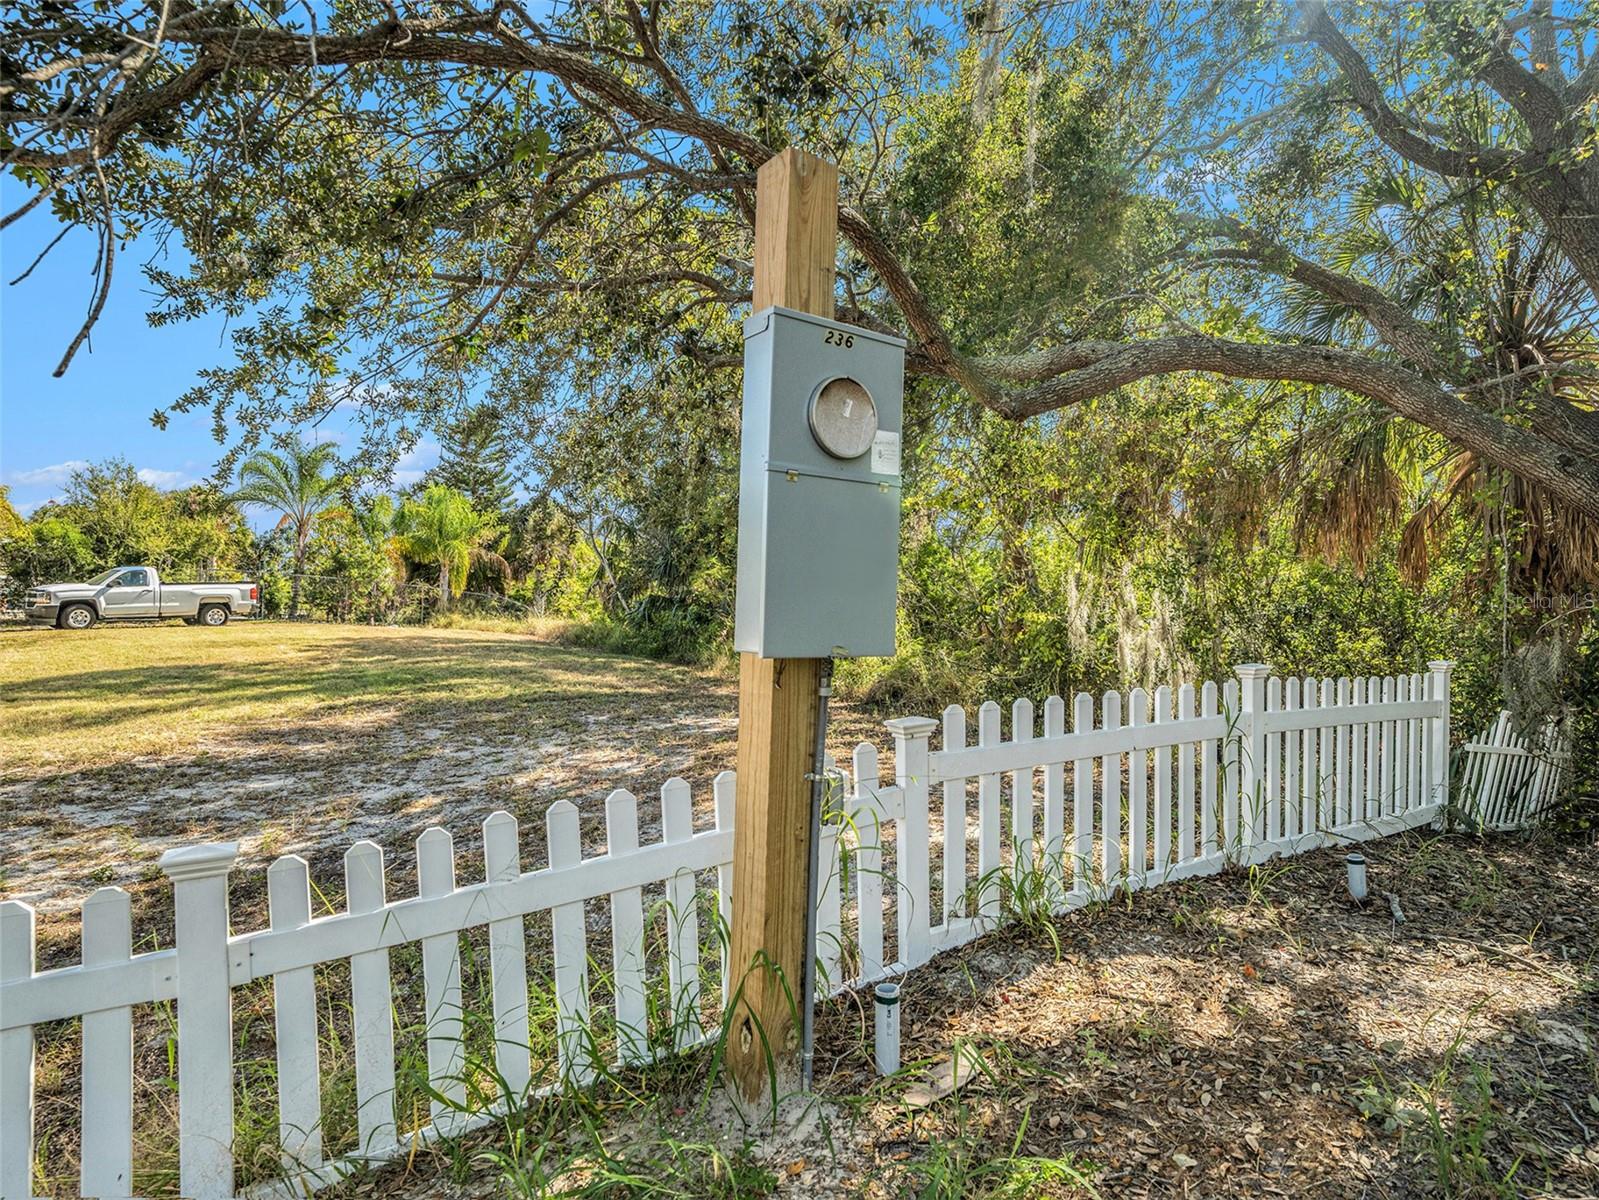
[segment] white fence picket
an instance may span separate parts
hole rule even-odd
[[[718,938],[721,950],[722,1005],[724,1012],[729,1000],[731,987],[729,965],[732,910],[733,866],[730,855],[727,860],[717,866],[717,907],[719,923]],[[732,771],[725,770],[717,774],[713,782],[713,795],[717,832],[731,837],[733,827],[736,793],[736,779]]]
[[[1396,725],[1396,738],[1399,748],[1399,757],[1396,764],[1396,813],[1406,813],[1418,803],[1415,798],[1418,768],[1416,760],[1417,734],[1417,722],[1410,718],[1399,719]],[[1407,702],[1421,699],[1420,676],[1402,675],[1397,677],[1396,693]]]
[[[1324,724],[1319,727],[1319,740],[1317,759],[1317,773],[1319,781],[1319,795],[1317,805],[1319,829],[1330,830],[1336,826],[1337,772],[1336,740],[1338,731],[1337,727]],[[1323,677],[1319,689],[1321,707],[1331,707],[1336,705],[1335,681],[1330,677]]]
[[[1034,869],[1034,819],[1036,770],[1030,766],[1012,772],[1012,799],[1011,818],[1012,840],[1012,877],[1014,885],[1019,887]],[[1019,743],[1035,740],[1034,705],[1028,698],[1018,698],[1012,704],[1012,741]]]
[[[80,1194],[85,1197],[124,1197],[132,1195],[132,1138],[133,1057],[132,1008],[125,1006],[86,1013],[82,1025],[82,1116]],[[82,961],[86,969],[128,962],[132,955],[131,901],[127,892],[114,886],[97,889],[82,907]]]
[[[314,1171],[323,1164],[321,1101],[317,1011],[314,967],[301,967],[278,973],[273,980],[279,1114],[280,1156],[289,1171]],[[305,859],[294,854],[274,860],[267,873],[270,928],[281,931],[303,928],[311,922],[309,867]],[[89,1061],[86,1017],[85,1064]],[[129,1194],[85,1191],[85,1195]],[[85,936],[89,933],[86,911]]]
[[[1498,827],[1506,823],[1508,794],[1511,790],[1515,766],[1515,752],[1521,748],[1508,718],[1496,741],[1498,748],[1508,753],[1496,755],[1491,769],[1487,808],[1489,827]]]
[[[1384,789],[1382,768],[1384,761],[1382,751],[1383,729],[1381,720],[1372,719],[1366,722],[1364,734],[1365,744],[1365,800],[1362,819],[1369,824],[1375,822],[1381,815],[1381,801]],[[1382,678],[1370,676],[1366,681],[1368,707],[1374,707],[1382,703]]]
[[[1283,836],[1282,790],[1284,734],[1276,730],[1270,730],[1265,734],[1264,745],[1265,755],[1261,803],[1262,813],[1263,840],[1276,841]],[[1272,676],[1267,680],[1266,695],[1266,710],[1270,712],[1284,711],[1285,700],[1283,681],[1279,676]]]
[[[1093,780],[1093,763],[1091,758],[1077,758],[1073,764],[1073,822],[1072,889],[1080,895],[1086,894],[1092,884],[1093,872],[1094,801]],[[1085,734],[1093,730],[1093,696],[1080,692],[1074,699],[1073,734]]]
[[[1163,880],[1171,865],[1172,777],[1172,747],[1166,743],[1155,748],[1154,757],[1153,870],[1156,881]],[[1170,724],[1172,717],[1172,693],[1169,686],[1161,686],[1156,689],[1154,704],[1154,720],[1157,725]]]
[[[531,1084],[531,1056],[525,924],[521,913],[490,922],[488,928],[497,1081],[507,1101],[516,1102],[524,1100]],[[485,883],[510,883],[520,876],[519,824],[511,814],[500,809],[483,822]]]
[[[818,881],[816,924],[816,981],[818,997],[826,997],[841,983],[842,913],[840,843],[841,825],[830,821],[822,824],[819,835],[818,858],[820,877]]]
[[[1477,801],[1482,823],[1489,828],[1496,827],[1500,821],[1499,805],[1501,784],[1507,761],[1506,755],[1494,753],[1484,757],[1482,778],[1478,784]],[[1486,745],[1495,751],[1510,749],[1509,713],[1501,713],[1490,732]]]
[[[395,1076],[391,982],[389,953],[386,948],[356,954],[350,958],[355,1068],[357,1091],[359,1153],[371,1156],[385,1155],[398,1141],[395,1119]],[[375,912],[384,908],[386,888],[383,852],[375,842],[364,841],[356,843],[345,855],[347,909],[351,914]]]
[[[234,1195],[234,1120],[232,999],[229,962],[228,873],[237,856],[237,842],[170,848],[158,862],[172,884],[174,901],[174,939],[181,990],[177,1007],[179,1110],[179,1191],[191,1200],[226,1200]]]
[[[1490,828],[1503,822],[1503,800],[1512,756],[1505,754],[1496,754],[1489,760],[1485,786],[1485,801],[1483,806]],[[1491,744],[1497,748],[1509,750],[1516,749],[1510,714],[1504,711],[1500,716],[1494,732]]]
[[[1510,745],[1521,753],[1510,757],[1504,767],[1505,781],[1502,790],[1500,817],[1501,824],[1508,825],[1517,822],[1527,800],[1526,790],[1536,759],[1526,737],[1513,725]]]
[[[1301,809],[1298,803],[1301,785],[1300,758],[1304,735],[1304,731],[1289,731],[1280,735],[1282,767],[1281,787],[1273,790],[1273,800],[1279,815],[1275,838],[1296,837],[1301,831]],[[1282,708],[1289,713],[1302,711],[1302,679],[1290,676],[1283,684]]]
[[[862,742],[853,751],[855,794],[851,821],[856,838],[857,922],[861,976],[864,981],[881,978],[884,969],[883,872],[882,839],[884,835],[882,810],[875,800],[880,786],[880,770],[876,748]]]
[[[1425,769],[1425,754],[1423,748],[1425,724],[1420,718],[1406,721],[1407,737],[1407,787],[1405,792],[1404,809],[1408,811],[1423,804],[1423,777]],[[1413,673],[1409,679],[1409,694],[1411,699],[1418,700],[1425,698],[1425,677]]]
[[[1122,754],[1118,751],[1101,756],[1101,876],[1107,892],[1119,887],[1123,880],[1122,840],[1123,832],[1122,803]],[[1101,727],[1108,732],[1121,728],[1121,699],[1119,693],[1109,690],[1102,698]]]
[[[1331,822],[1335,828],[1342,828],[1352,823],[1352,768],[1354,752],[1351,724],[1341,721],[1335,728],[1334,801],[1335,811]],[[1351,704],[1352,682],[1347,676],[1337,679],[1334,708],[1346,708]]]
[[[1240,688],[1238,756],[1239,765],[1236,804],[1237,816],[1229,841],[1229,852],[1243,861],[1257,844],[1265,840],[1265,782],[1267,723],[1265,719],[1267,666],[1258,663],[1242,665],[1236,669]]]
[[[1001,909],[1001,885],[999,875],[1001,867],[1001,777],[999,773],[988,773],[979,777],[978,786],[979,821],[978,876],[978,915],[987,927],[998,922]],[[998,703],[989,700],[979,707],[979,747],[998,746],[1001,741],[1001,712]]]
[[[1411,807],[1411,772],[1412,721],[1407,718],[1395,721],[1395,748],[1394,813],[1403,813]],[[1395,690],[1396,700],[1406,702],[1412,699],[1410,675],[1396,676]]]
[[[1349,804],[1346,823],[1352,826],[1365,824],[1367,820],[1366,784],[1368,759],[1366,751],[1367,731],[1357,715],[1349,724]],[[1350,705],[1354,710],[1365,706],[1367,701],[1367,684],[1364,676],[1356,676],[1351,680]]]
[[[1190,861],[1196,856],[1195,763],[1196,744],[1186,740],[1178,746],[1178,762],[1177,861],[1184,864]],[[1178,721],[1189,721],[1195,717],[1195,690],[1191,684],[1181,685],[1178,694]]]
[[[551,909],[554,990],[556,1007],[558,1060],[564,1078],[582,1083],[592,1076],[592,1044],[589,1029],[589,987],[584,904],[579,900],[555,904]],[[548,856],[551,869],[556,871],[578,867],[581,862],[580,816],[576,807],[566,799],[555,801],[546,812]]]
[[[690,869],[678,869],[666,882],[668,933],[668,974],[671,991],[670,1008],[676,1045],[682,1049],[695,1044],[704,1036],[700,1013],[701,988],[699,954],[699,928],[695,877]],[[664,842],[674,845],[685,843],[693,838],[692,798],[689,783],[675,776],[662,786],[661,797]]]
[[[1541,806],[1541,799],[1549,763],[1544,751],[1544,737],[1537,736],[1529,747],[1531,768],[1524,776],[1525,782],[1519,796],[1516,816],[1518,824],[1535,818]]]
[[[1147,798],[1148,752],[1140,747],[1134,747],[1127,752],[1127,854],[1126,873],[1129,887],[1142,888],[1147,880],[1148,826],[1149,819]],[[1128,697],[1128,726],[1139,730],[1149,722],[1148,695],[1144,688],[1133,688]]]
[[[964,915],[967,878],[967,805],[968,780],[962,777],[946,780],[942,785],[943,811],[942,886],[944,923]],[[958,705],[949,705],[942,714],[942,747],[946,750],[964,749],[966,744],[966,721],[964,709]]]
[[[1448,811],[1451,789],[1451,722],[1449,701],[1451,672],[1454,664],[1449,660],[1436,660],[1428,663],[1429,673],[1429,700],[1436,702],[1437,714],[1429,720],[1427,784],[1426,801],[1444,811]]]
[[[34,1037],[31,1025],[0,1029],[0,1196],[32,1197],[34,1110]],[[0,901],[0,984],[30,979],[35,972],[36,954],[35,914],[31,906],[15,901]]]
[[[1378,817],[1393,815],[1398,782],[1397,761],[1399,756],[1398,725],[1393,719],[1385,719],[1381,725],[1380,762],[1380,786],[1377,810]],[[1381,702],[1385,704],[1395,703],[1399,699],[1397,678],[1390,676],[1382,679]]]
[[[1207,738],[1201,742],[1201,793],[1200,797],[1201,829],[1200,855],[1208,857],[1218,852],[1218,824],[1223,805],[1219,784],[1221,739]],[[1217,684],[1213,681],[1203,683],[1201,694],[1201,715],[1206,718],[1218,717],[1220,710]]]
[[[464,1031],[459,932],[453,932],[422,939],[427,1058],[431,1093],[428,1101],[434,1125],[443,1128],[457,1123],[465,1109]],[[419,894],[423,897],[447,896],[455,890],[454,842],[446,829],[435,827],[425,830],[417,840]]]
[[[1426,787],[1429,718],[1419,717],[1408,720],[1408,762],[1407,771],[1408,785],[1404,805],[1404,811],[1412,811],[1427,805]],[[1414,672],[1410,677],[1409,695],[1412,702],[1426,702],[1429,697],[1429,677]]]
[[[1070,873],[1065,864],[1065,767],[1063,761],[1053,761],[1044,766],[1044,791],[1042,825],[1043,851],[1041,868],[1049,884],[1051,904],[1060,906],[1070,885]],[[1061,696],[1052,695],[1046,699],[1044,707],[1044,735],[1047,739],[1065,735],[1065,702]]]
[[[644,1061],[649,1053],[649,1034],[646,1001],[645,962],[645,923],[641,887],[627,887],[610,893],[613,990],[618,1061],[624,1065]],[[635,853],[640,848],[637,798],[623,788],[611,791],[605,805],[608,855],[620,857]]]
[[[1491,828],[1502,822],[1501,803],[1503,784],[1509,761],[1509,755],[1495,753],[1486,759],[1479,801],[1484,823]],[[1510,713],[1502,711],[1491,733],[1488,744],[1496,750],[1513,750]]]
[[[1227,680],[1222,687],[1221,706],[1233,732],[1222,741],[1222,757],[1220,786],[1221,836],[1221,851],[1226,857],[1236,856],[1240,843],[1240,808],[1242,715],[1240,707],[1239,682],[1236,678]]]
[[[929,737],[938,724],[930,719],[913,717],[886,722],[895,742],[895,765],[896,785],[902,806],[896,814],[896,878],[895,899],[899,960],[907,967],[919,965],[931,956],[930,927],[930,848],[929,815],[930,802]]]
[[[1325,816],[1319,812],[1323,789],[1319,770],[1321,741],[1326,726],[1310,726],[1303,731],[1300,752],[1301,773],[1298,782],[1299,801],[1297,818],[1298,832],[1303,836],[1316,834],[1326,827]],[[1310,712],[1322,707],[1318,681],[1307,676],[1301,683],[1300,702],[1303,710]]]

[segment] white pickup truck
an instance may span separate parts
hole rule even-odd
[[[232,616],[244,616],[254,612],[259,601],[259,586],[252,582],[188,584],[163,583],[154,567],[128,566],[111,569],[83,583],[52,583],[28,590],[24,607],[29,622],[76,630],[89,629],[99,620],[182,618],[188,623],[216,627],[224,626]]]

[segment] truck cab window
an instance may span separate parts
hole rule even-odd
[[[144,587],[148,585],[148,573],[141,570],[126,571],[111,583],[111,587]]]

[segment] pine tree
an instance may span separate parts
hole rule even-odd
[[[465,495],[480,513],[502,514],[511,507],[514,481],[511,465],[511,451],[506,439],[501,410],[490,404],[479,404],[467,409],[451,421],[440,433],[441,461],[424,476],[424,485],[441,484]]]

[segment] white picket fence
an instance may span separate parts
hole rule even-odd
[[[483,822],[483,882],[457,886],[454,843],[446,829],[430,828],[417,841],[418,896],[388,901],[383,850],[370,840],[355,844],[344,857],[347,912],[313,918],[308,865],[299,856],[282,856],[268,868],[269,929],[229,935],[228,876],[237,856],[236,843],[170,849],[160,862],[174,889],[175,947],[132,955],[130,898],[120,887],[100,888],[84,903],[82,965],[35,973],[35,913],[19,902],[0,902],[0,1198],[32,1196],[35,1024],[82,1017],[81,1196],[122,1197],[133,1194],[133,1007],[176,1000],[180,1195],[205,1200],[235,1195],[233,990],[264,978],[273,983],[278,1117],[285,1195],[302,1195],[356,1165],[405,1155],[417,1141],[463,1130],[493,1114],[495,1104],[469,1116],[460,934],[486,926],[492,987],[492,1088],[501,1103],[526,1098],[532,1078],[526,915],[548,911],[560,1075],[580,1084],[592,1075],[590,956],[584,902],[608,899],[618,1057],[632,1063],[647,1057],[644,888],[664,882],[669,913],[667,948],[672,1039],[679,1050],[702,1039],[696,871],[716,871],[720,913],[730,904],[733,779],[728,771],[715,784],[716,829],[695,832],[689,785],[675,778],[661,789],[662,840],[640,846],[637,802],[627,791],[613,792],[606,803],[607,854],[582,858],[578,809],[563,799],[547,810],[548,867],[523,872],[517,820],[499,811]],[[324,1158],[318,1001],[314,967],[348,961],[359,1150],[333,1162]],[[430,1122],[402,1132],[397,1124],[395,1027],[390,950],[412,941],[421,943]]]
[[[1460,807],[1467,820],[1485,831],[1504,831],[1535,825],[1556,799],[1570,765],[1570,748],[1554,723],[1549,723],[1530,739],[1515,730],[1511,712],[1501,711],[1491,728],[1464,746],[1464,764],[1460,785]]]
[[[175,947],[133,955],[129,895],[104,887],[84,902],[82,964],[36,972],[34,914],[25,903],[0,902],[0,1197],[28,1197],[34,1185],[34,1026],[81,1017],[83,1073],[79,1190],[83,1196],[126,1196],[133,1188],[134,1009],[176,1000],[179,1194],[209,1200],[236,1192],[234,988],[272,980],[281,1193],[303,1194],[359,1164],[407,1153],[417,1139],[458,1132],[533,1091],[526,915],[549,912],[556,1055],[561,1076],[581,1084],[596,1070],[591,955],[585,901],[608,901],[615,1056],[625,1062],[646,1059],[663,1041],[646,1008],[645,889],[663,888],[668,912],[666,1048],[686,1048],[705,1036],[701,949],[696,874],[714,874],[715,909],[725,930],[731,905],[733,774],[724,771],[714,782],[715,828],[696,831],[689,785],[673,779],[662,790],[662,840],[642,846],[635,798],[617,791],[606,801],[606,853],[583,859],[577,808],[562,800],[547,811],[548,866],[523,872],[517,821],[501,811],[483,823],[482,881],[458,887],[450,833],[430,828],[417,842],[418,896],[388,901],[382,849],[364,841],[345,854],[346,912],[313,918],[307,863],[289,855],[268,869],[269,929],[230,935],[227,879],[237,853],[234,844],[171,849],[160,862],[174,889]],[[895,743],[895,782],[880,783],[876,749],[862,743],[822,826],[817,949],[820,992],[832,992],[910,969],[998,924],[1022,901],[1063,912],[1119,888],[1138,889],[1318,847],[1366,839],[1432,822],[1448,801],[1449,663],[1433,662],[1427,674],[1375,679],[1275,679],[1263,665],[1243,665],[1227,684],[1104,695],[1075,697],[1070,714],[1059,696],[1044,702],[1041,735],[1030,700],[1015,701],[1007,740],[997,704],[978,709],[975,745],[958,706],[937,721],[912,716],[887,723]],[[359,1150],[335,1157],[324,1151],[317,966],[348,962]],[[430,1113],[405,1128],[397,1109],[392,949],[420,942]],[[495,1100],[468,1083],[469,1002],[462,989],[462,932],[487,927]]]
[[[1075,696],[1069,733],[1065,700],[1053,696],[1044,703],[1042,737],[1031,700],[1012,704],[1010,738],[1002,738],[1002,709],[991,701],[978,708],[975,745],[969,745],[967,712],[948,707],[941,721],[908,717],[887,723],[895,741],[896,783],[879,787],[876,750],[865,744],[855,750],[853,785],[823,830],[817,952],[823,978],[849,988],[904,971],[999,924],[1018,903],[1065,912],[1122,888],[1134,890],[1322,847],[1379,837],[1433,822],[1449,802],[1449,662],[1434,662],[1427,674],[1381,678],[1280,680],[1259,664],[1244,665],[1227,684],[1108,693],[1098,702],[1086,693]],[[844,900],[855,893],[855,929],[844,927]],[[881,868],[890,855],[897,867],[890,885]],[[896,934],[892,953],[885,948],[885,927]],[[929,745],[942,725],[940,749]]]

